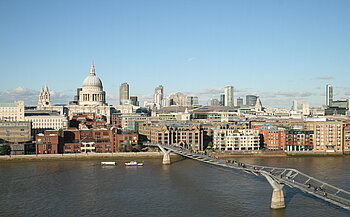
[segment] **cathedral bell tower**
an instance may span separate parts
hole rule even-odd
[[[51,105],[50,93],[46,84],[45,87],[41,89],[39,96],[38,104],[38,108],[46,107],[50,107]]]

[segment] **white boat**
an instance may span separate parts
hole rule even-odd
[[[116,165],[116,162],[101,162],[101,165],[107,165],[111,166]]]
[[[131,161],[126,163],[125,162],[125,166],[143,166],[143,162]]]

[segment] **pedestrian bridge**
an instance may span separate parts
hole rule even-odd
[[[236,161],[218,159],[203,154],[197,153],[181,147],[172,145],[156,144],[148,143],[144,145],[158,147],[160,148],[164,154],[163,160],[163,164],[170,164],[170,151],[184,157],[203,162],[208,164],[239,170],[247,173],[265,177],[272,187],[273,189],[271,204],[271,208],[276,209],[281,208],[285,208],[284,196],[282,187],[286,185],[292,188],[297,188],[304,192],[314,196],[330,203],[341,207],[350,211],[350,192],[326,183],[322,181],[301,172],[295,169],[270,167],[257,165],[251,165],[240,163]]]

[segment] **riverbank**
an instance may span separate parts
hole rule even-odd
[[[111,160],[116,159],[129,159],[152,158],[163,158],[163,152],[119,152],[117,153],[93,153],[59,154],[49,154],[27,155],[12,155],[0,156],[0,161],[20,161],[24,160],[33,161],[56,160],[81,160],[102,159],[106,159]],[[248,152],[226,153],[218,153],[214,152],[210,153],[211,156],[215,156],[219,158],[252,157],[279,157],[318,157],[341,156],[350,156],[339,153],[325,153],[303,152],[287,152],[279,151],[277,152]],[[172,158],[180,157],[178,154],[171,153]]]
[[[309,156],[316,157],[321,157],[326,156],[324,157],[335,156],[348,156],[348,155],[341,153],[327,153],[307,152],[290,152],[278,151],[274,152],[268,151],[261,151],[259,152],[246,152],[226,153],[214,153],[216,152],[211,153],[212,156],[216,156],[219,158],[224,158],[243,157],[301,157],[305,156],[305,157]]]
[[[0,162],[3,161],[20,161],[25,160],[32,161],[55,160],[81,160],[102,159],[106,159],[111,160],[116,159],[126,159],[153,158],[162,158],[164,153],[160,152],[119,152],[117,153],[90,153],[84,154],[86,153],[66,154],[49,154],[27,155],[12,155],[0,156]],[[174,154],[171,154],[173,158],[179,155]]]

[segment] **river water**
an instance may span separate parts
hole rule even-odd
[[[261,177],[208,165],[193,160],[176,158],[171,165],[161,165],[161,159],[144,159],[144,167],[125,167],[123,163],[128,160],[117,160],[117,166],[100,166],[101,160],[76,161],[72,160],[45,161],[37,162],[26,161],[16,162],[0,162],[0,216],[147,216],[270,216],[280,217],[287,216],[350,216],[350,212],[329,204],[321,200],[305,194],[298,190],[284,187],[286,208],[281,210],[273,210],[269,209],[272,190],[267,181]],[[239,162],[280,167],[291,167],[346,190],[350,191],[350,156],[343,157],[301,157],[279,158],[236,158]]]

